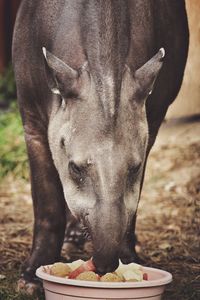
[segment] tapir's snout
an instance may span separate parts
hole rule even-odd
[[[103,274],[115,271],[119,264],[119,255],[121,247],[122,242],[126,231],[126,221],[123,202],[120,204],[118,198],[118,205],[110,203],[105,205],[105,203],[101,203],[97,208],[92,219],[90,219],[90,225],[91,235],[93,242],[94,251],[93,252],[93,261],[96,268],[98,274]]]
[[[104,231],[103,235],[101,235],[94,237],[93,244],[94,244],[93,261],[95,266],[98,274],[102,274],[101,275],[106,273],[115,271],[119,264],[119,253],[121,242],[121,235],[118,230],[110,230],[109,232],[107,228],[107,237],[106,235],[106,231]]]
[[[112,252],[114,253],[109,254],[105,252],[106,253],[97,254],[93,256],[93,261],[96,268],[96,272],[101,275],[105,274],[109,272],[112,272],[116,270],[119,264],[119,262],[118,253]]]

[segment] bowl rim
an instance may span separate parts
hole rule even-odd
[[[139,288],[150,287],[163,286],[169,284],[172,280],[172,274],[166,271],[159,269],[155,268],[145,267],[142,266],[143,272],[147,272],[150,271],[156,273],[154,272],[161,274],[163,277],[159,279],[143,281],[139,282],[103,282],[89,281],[85,281],[81,280],[64,278],[51,275],[48,274],[43,271],[44,266],[40,266],[36,271],[36,276],[43,280],[48,281],[52,283],[55,283],[65,285],[81,287],[102,288]],[[50,266],[52,265],[47,265]]]

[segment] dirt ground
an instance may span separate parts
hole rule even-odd
[[[200,226],[200,122],[180,122],[170,121],[163,124],[156,143],[151,153],[148,163],[144,186],[138,212],[137,227],[138,244],[137,249],[141,258],[145,261],[145,265],[162,268],[169,271],[173,274],[173,283],[168,286],[163,300],[200,300],[200,242],[199,238]],[[29,253],[31,243],[33,216],[30,198],[30,187],[28,183],[8,177],[0,185],[0,299],[4,300],[22,299],[15,292],[15,283],[18,276],[21,263]]]

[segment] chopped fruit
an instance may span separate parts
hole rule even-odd
[[[99,280],[99,276],[95,273],[92,271],[87,271],[85,272],[84,272],[78,275],[76,278],[78,280],[94,281],[98,281]]]
[[[86,271],[95,271],[95,267],[92,261],[93,260],[89,260],[85,262],[76,269],[69,274],[69,279],[74,279],[80,274]]]
[[[112,273],[116,275],[121,279],[122,282],[126,280],[125,279],[123,275],[119,274],[118,274],[115,272]]]
[[[101,277],[100,280],[100,281],[105,282],[120,282],[124,281],[116,274],[112,273],[107,273]]]
[[[44,266],[43,269],[45,273],[52,275],[71,279],[75,279],[89,281],[113,282],[139,282],[144,280],[148,280],[148,274],[143,272],[143,267],[137,264],[132,263],[125,265],[120,261],[119,266],[113,273],[107,273],[101,277],[95,273],[95,267],[92,260],[84,261],[80,259],[70,263],[66,264],[59,262],[55,263],[51,266]]]
[[[142,267],[139,265],[134,263],[126,264],[128,265],[122,264],[122,263],[120,260],[119,266],[115,271],[116,274],[120,276],[123,276],[126,271],[131,271],[136,272],[134,271],[138,272],[138,270],[141,274],[142,270]]]
[[[128,270],[124,272],[123,275],[125,279],[125,281],[134,281],[132,282],[142,281],[143,277],[143,275],[141,271],[139,270],[135,271],[137,270],[134,271],[132,270]]]
[[[68,265],[71,269],[73,271],[82,265],[84,262],[84,261],[80,259],[78,260],[71,262],[73,263],[68,263]]]
[[[95,271],[96,270],[95,266],[92,261],[91,259],[89,260],[84,263],[86,270],[91,271]]]
[[[68,276],[71,272],[71,268],[66,264],[60,262],[56,262],[58,263],[54,263],[51,267],[50,270],[50,274],[56,276],[63,277]]]
[[[143,273],[143,280],[149,281],[148,280],[148,274],[147,273]]]
[[[86,271],[83,265],[83,264],[76,269],[70,273],[68,278],[70,279],[74,279],[80,274]]]

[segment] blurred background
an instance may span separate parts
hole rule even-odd
[[[3,73],[10,62],[11,58],[11,50],[12,34],[16,15],[18,8],[20,4],[21,0],[1,0],[0,3],[0,72]]]
[[[200,215],[200,58],[200,0],[186,0],[190,34],[190,42],[189,53],[182,87],[176,100],[170,107],[148,161],[144,187],[139,207],[137,226],[138,241],[137,250],[139,254],[143,259],[146,265],[163,268],[172,272],[174,279],[173,284],[168,287],[164,300],[195,300],[200,299],[200,267],[199,254],[200,244],[199,237]],[[33,219],[30,190],[28,164],[22,126],[16,100],[16,91],[14,77],[11,62],[11,52],[12,36],[15,19],[20,0],[0,0],[0,230],[0,300],[29,299],[16,293],[15,284],[19,275],[21,263],[27,256],[31,247]],[[65,247],[62,253],[66,258]],[[83,255],[81,251],[77,255]]]

